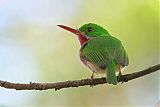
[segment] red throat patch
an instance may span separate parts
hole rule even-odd
[[[81,34],[82,35],[78,35],[78,38],[81,46],[90,39],[85,38],[87,37],[86,36]]]

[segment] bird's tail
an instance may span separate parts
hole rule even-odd
[[[115,71],[116,67],[116,63],[114,59],[112,59],[110,64],[107,66],[106,73],[107,74],[106,77],[107,83],[110,84],[116,85],[118,83]]]

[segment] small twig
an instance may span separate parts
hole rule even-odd
[[[107,83],[106,80],[106,78],[102,77],[104,78],[97,78],[92,80],[90,79],[75,80],[62,82],[52,83],[34,83],[30,82],[29,84],[15,83],[13,83],[5,81],[0,80],[0,86],[6,88],[10,89],[23,90],[42,90],[53,89],[58,90],[64,88],[76,87],[90,85],[90,86],[94,85],[93,86],[101,84]],[[156,65],[141,71],[129,74],[123,75],[122,75],[118,81],[119,82],[129,82],[127,81],[132,80],[143,76],[154,72],[158,70],[160,70],[160,64]]]

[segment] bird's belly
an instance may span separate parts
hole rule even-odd
[[[96,65],[91,63],[88,61],[86,63],[89,69],[90,69],[97,74],[104,74],[106,72],[104,70],[100,68]]]
[[[97,74],[105,74],[106,72],[106,70],[102,69],[96,65],[91,63],[92,62],[86,61],[85,65],[92,71],[96,73]],[[121,74],[124,69],[121,65],[120,68],[120,69],[119,71],[118,64],[115,69],[116,76],[117,74],[118,76],[120,70]]]

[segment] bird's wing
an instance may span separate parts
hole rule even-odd
[[[127,66],[129,63],[128,55],[127,54],[122,44],[120,46],[119,44],[115,50],[115,52],[114,56],[117,63],[118,64],[119,64],[123,67]]]
[[[119,40],[111,36],[107,36],[109,37],[97,37],[90,40],[82,47],[82,58],[94,64],[103,69],[105,69],[110,62],[113,58],[116,60],[117,64],[119,64],[123,66],[127,66],[128,64],[128,57],[124,49],[124,48]]]
[[[105,69],[110,61],[110,54],[109,49],[108,51],[105,44],[106,40],[101,37],[96,37],[98,38],[94,38],[88,41],[82,48],[82,58],[92,63],[93,64],[94,64],[103,69]]]

